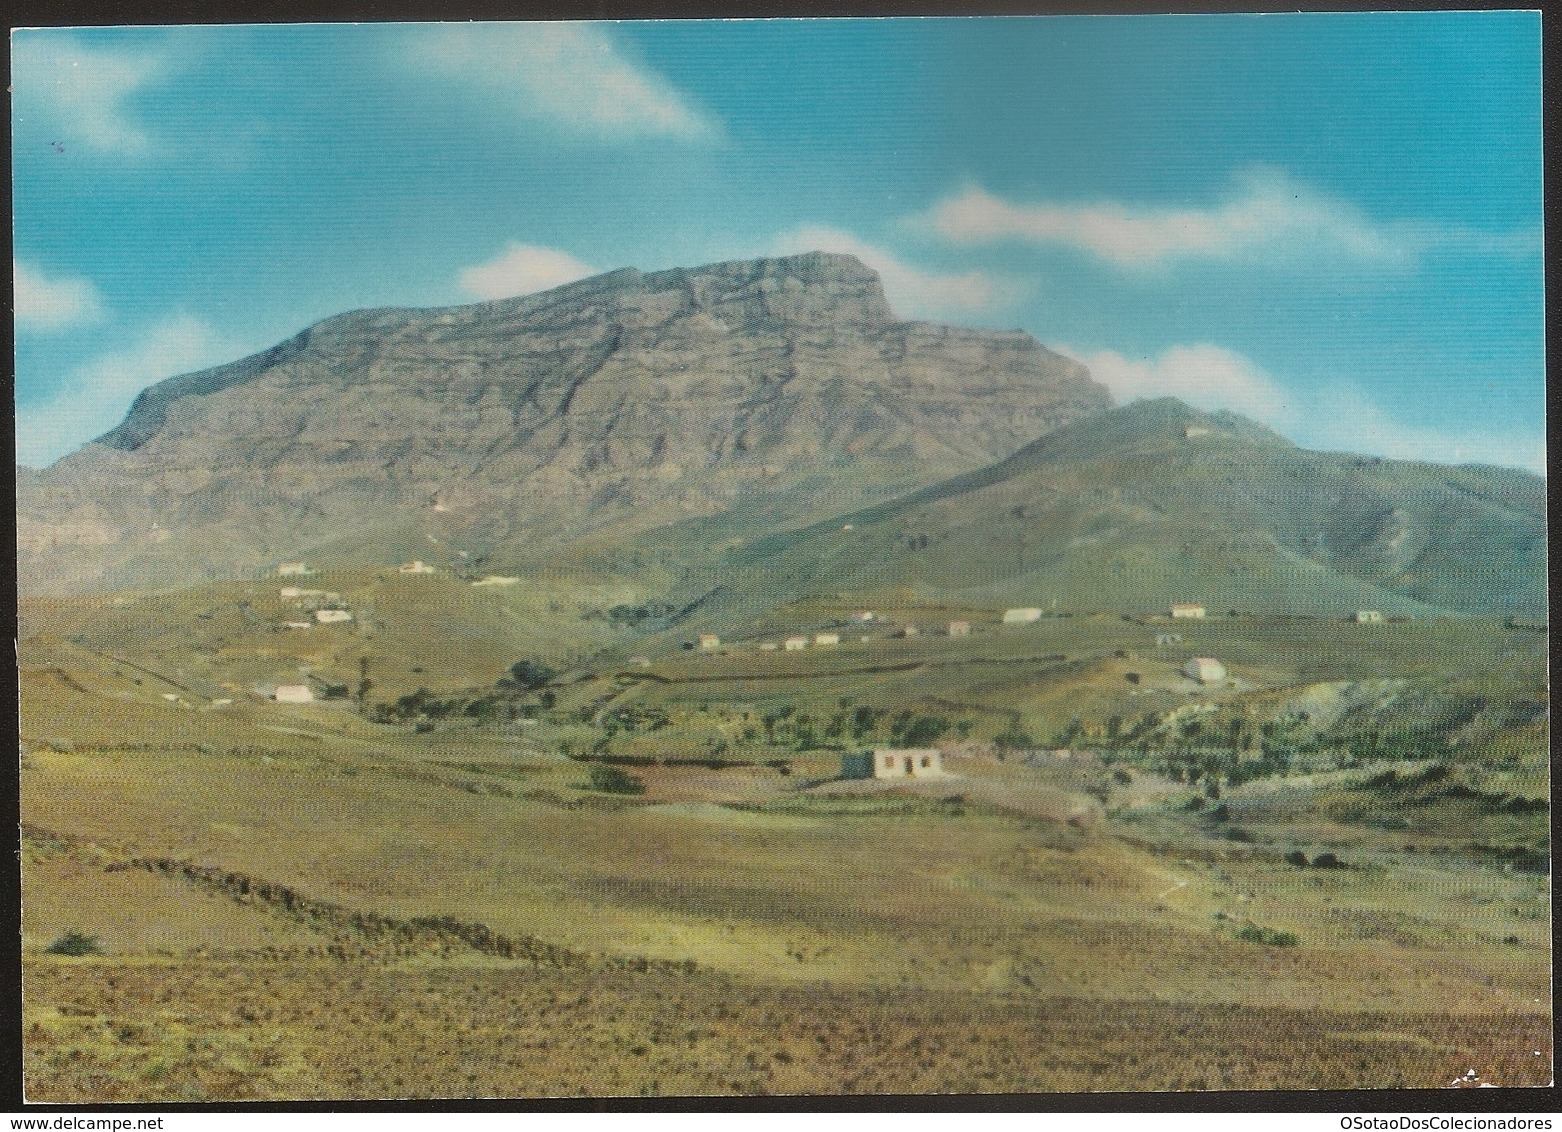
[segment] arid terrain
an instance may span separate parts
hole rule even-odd
[[[422,650],[383,622],[375,636],[369,701],[265,702],[230,678],[275,654],[242,633],[175,671],[168,647],[134,638],[140,610],[166,633],[176,608],[198,614],[247,592],[258,609],[275,585],[106,602],[92,599],[24,607],[23,740],[25,1028],[28,1096],[46,1100],[258,1097],[631,1095],[790,1092],[1430,1087],[1474,1068],[1503,1086],[1547,1082],[1551,1063],[1545,716],[1511,710],[1540,692],[1543,635],[1476,619],[1369,626],[1249,617],[1177,629],[1232,664],[1229,689],[1199,690],[1153,644],[1158,626],[1106,615],[981,625],[970,639],[871,637],[788,655],[732,645],[714,656],[673,648],[643,665],[580,666],[534,690],[477,683],[495,613],[525,595],[494,589],[455,646]],[[898,745],[943,726],[948,775],[907,784],[840,781],[838,746]],[[1446,676],[1427,677],[1429,655],[1461,664],[1460,682],[1488,705],[1448,721],[1423,755],[1361,725],[1410,702],[1453,710]],[[408,612],[474,592],[451,578],[360,577],[366,592],[422,590]],[[346,652],[365,646],[361,629],[315,628]],[[1230,750],[1234,719],[1261,737],[1258,751]],[[51,954],[72,932],[93,942],[86,955]],[[587,772],[609,766],[628,776],[629,794]]]
[[[1501,1087],[1552,1079],[1545,480],[1526,472],[1307,451],[1253,421],[1164,398],[1116,407],[1083,368],[1025,336],[897,321],[871,272],[849,256],[815,254],[645,275],[619,271],[530,297],[460,308],[345,314],[253,358],[152,386],[115,431],[18,484],[24,592],[19,621],[25,1076],[32,1101],[1435,1087],[1473,1070]],[[881,780],[842,774],[873,749],[913,750],[944,773]]]

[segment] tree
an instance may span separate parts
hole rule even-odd
[[[590,766],[588,774],[590,789],[604,793],[631,795],[644,794],[645,786],[641,779],[617,767],[605,764],[595,763]]]
[[[992,745],[1003,751],[1029,751],[1036,743],[1029,733],[1019,728],[1011,728],[992,737]]]
[[[508,678],[500,680],[500,684],[518,688],[522,690],[532,691],[543,687],[552,681],[557,674],[555,670],[543,663],[530,660],[520,660],[510,667]]]
[[[949,729],[949,722],[941,716],[921,716],[912,721],[903,734],[903,741],[907,747],[918,747],[935,741],[944,735]]]

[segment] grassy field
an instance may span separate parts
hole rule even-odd
[[[756,622],[635,636],[605,611],[645,597],[619,588],[477,588],[446,578],[364,574],[327,581],[359,615],[350,625],[276,632],[289,607],[258,583],[109,601],[24,605],[21,697],[26,1080],[31,1100],[1394,1087],[1442,1085],[1472,1067],[1500,1085],[1544,1084],[1552,1077],[1544,635],[1475,619],[1362,626],[1319,619],[1223,617],[1188,625],[1099,613],[1005,628],[994,609],[816,598]],[[946,746],[947,778],[899,787],[834,781],[841,750],[905,741],[919,729]],[[287,706],[254,694],[304,665],[331,685],[373,681],[365,697]],[[761,653],[758,642],[833,626],[861,607],[878,616],[835,646]],[[1178,674],[1196,653],[1224,658],[1232,680],[1208,689]],[[546,688],[497,688],[511,663],[529,658],[554,669]],[[890,637],[896,625],[972,620],[973,637]],[[592,788],[604,765],[633,776],[638,794]],[[721,651],[683,650],[681,639],[708,628],[725,638]]]

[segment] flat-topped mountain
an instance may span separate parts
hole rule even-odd
[[[320,552],[351,559],[459,546],[473,559],[537,561],[552,547],[611,530],[612,537],[728,510],[740,502],[785,524],[855,507],[989,464],[1059,426],[1110,407],[1111,397],[1079,364],[1050,352],[1029,336],[899,321],[888,307],[878,277],[849,255],[810,254],[644,274],[628,268],[531,296],[455,308],[371,310],[333,317],[258,355],[144,390],[120,427],[45,470],[18,476],[20,574],[28,591],[177,584]]]

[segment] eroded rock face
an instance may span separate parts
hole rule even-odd
[[[1066,422],[1111,407],[1110,395],[1078,364],[1048,351],[1028,336],[897,321],[874,273],[850,256],[814,254],[643,274],[629,268],[532,296],[449,309],[359,311],[329,319],[264,354],[145,390],[121,427],[17,486],[23,575],[33,589],[202,579],[375,530],[412,528],[436,516],[440,532],[493,555],[567,542],[598,531],[644,529],[765,497],[782,513],[838,511],[992,461]]]

